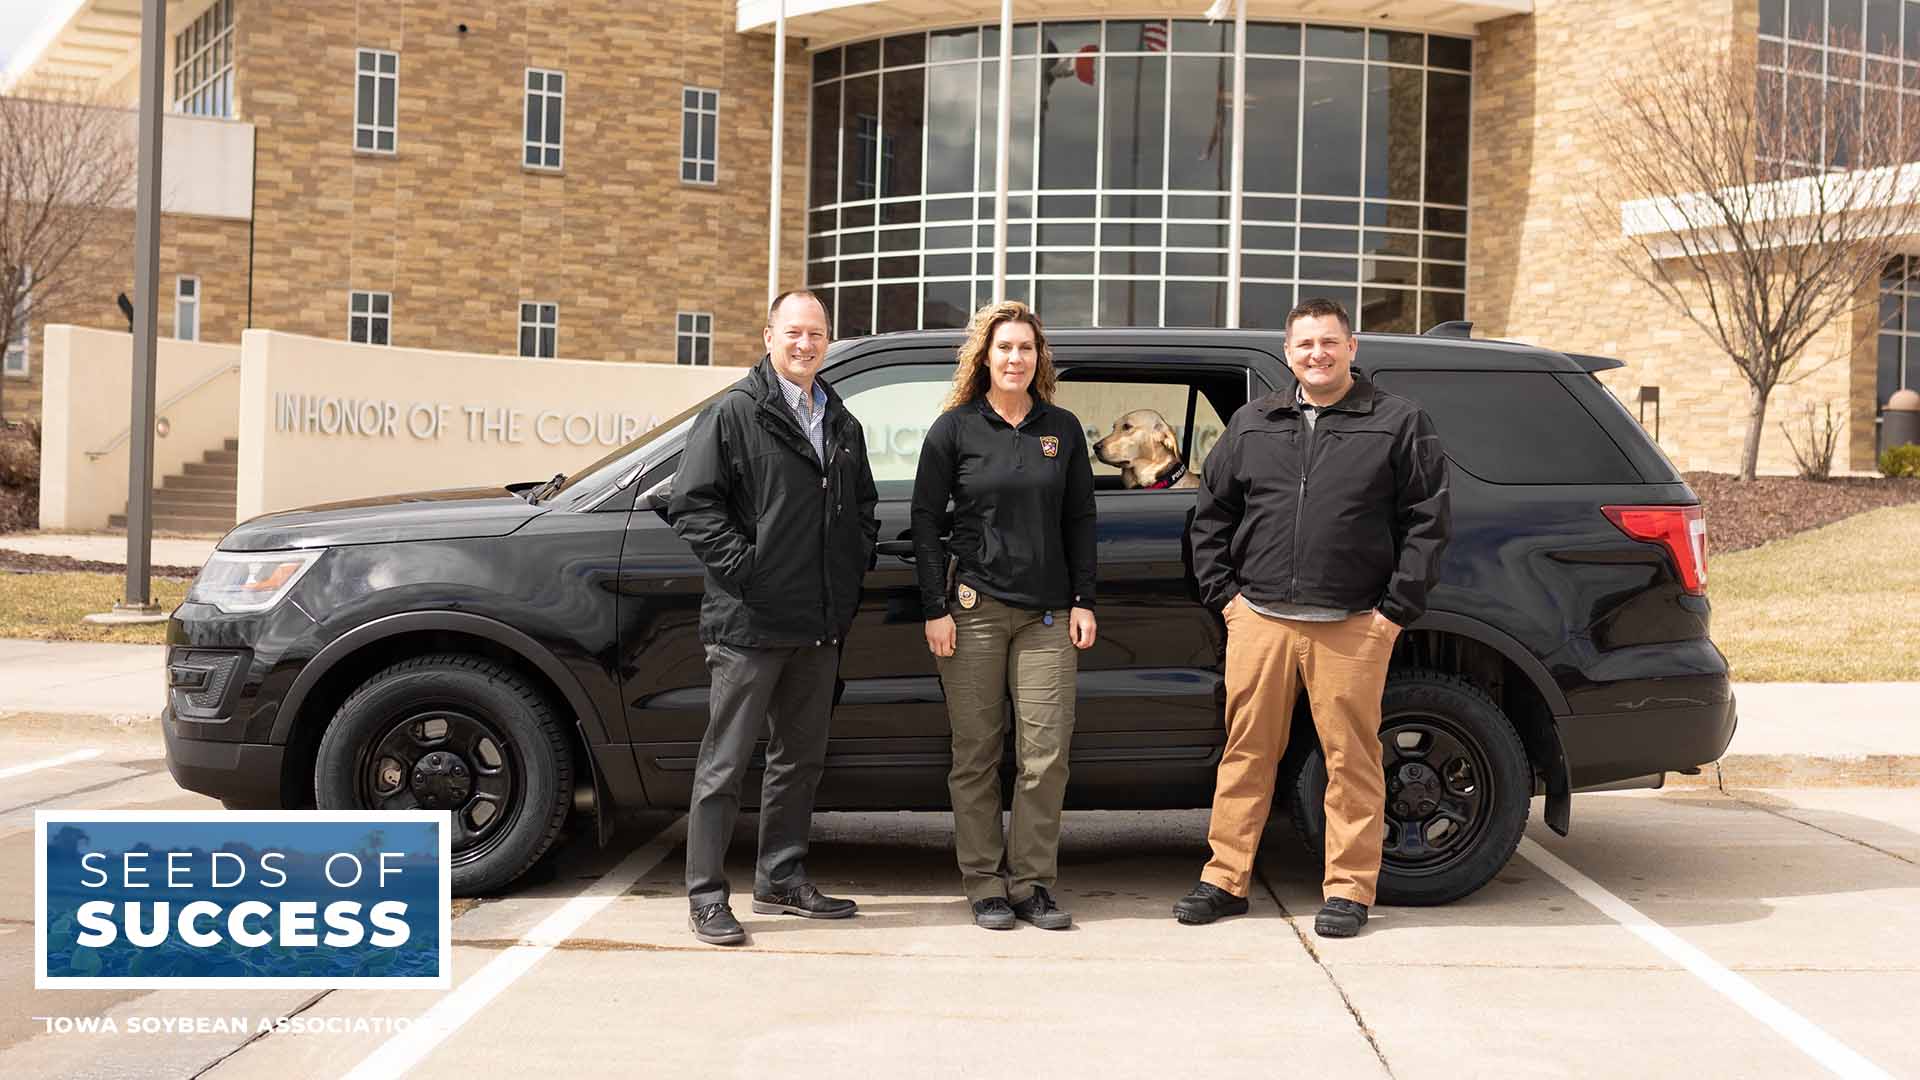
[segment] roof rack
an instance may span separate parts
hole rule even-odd
[[[1465,320],[1450,320],[1436,324],[1424,332],[1423,336],[1465,339],[1470,338],[1473,322]]]

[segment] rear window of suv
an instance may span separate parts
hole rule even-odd
[[[1389,370],[1377,373],[1376,380],[1383,388],[1418,402],[1433,420],[1451,462],[1481,480],[1501,484],[1575,484],[1640,483],[1639,473],[1595,419],[1550,372]]]

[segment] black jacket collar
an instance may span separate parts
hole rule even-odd
[[[749,394],[763,407],[770,407],[780,414],[791,418],[791,412],[787,408],[779,384],[781,378],[772,366],[770,355],[764,354],[760,359],[734,387]],[[831,427],[846,415],[843,402],[828,380],[816,374],[814,382],[825,394],[827,401],[826,424]],[[794,420],[796,430],[799,423]]]
[[[1374,386],[1370,378],[1362,368],[1356,365],[1351,368],[1354,382],[1345,396],[1333,405],[1322,407],[1327,411],[1341,411],[1365,415],[1373,412]],[[1256,405],[1261,412],[1269,416],[1298,411],[1299,390],[1297,381],[1289,377],[1282,386],[1257,400]]]

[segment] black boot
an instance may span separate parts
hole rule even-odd
[[[689,925],[695,936],[702,942],[719,945],[736,945],[746,942],[746,933],[726,903],[712,903],[694,909],[689,916]]]
[[[1317,936],[1335,938],[1350,938],[1356,936],[1368,920],[1368,907],[1343,897],[1335,897],[1327,900],[1315,919],[1314,927]]]
[[[1236,896],[1210,883],[1202,881],[1189,893],[1176,902],[1173,908],[1174,917],[1183,924],[1198,925],[1210,923],[1222,917],[1240,915],[1248,912],[1250,906],[1247,898]]]

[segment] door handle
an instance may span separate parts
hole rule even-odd
[[[916,557],[913,542],[909,540],[881,540],[876,543],[876,551],[881,554],[891,555],[907,561],[914,561]]]

